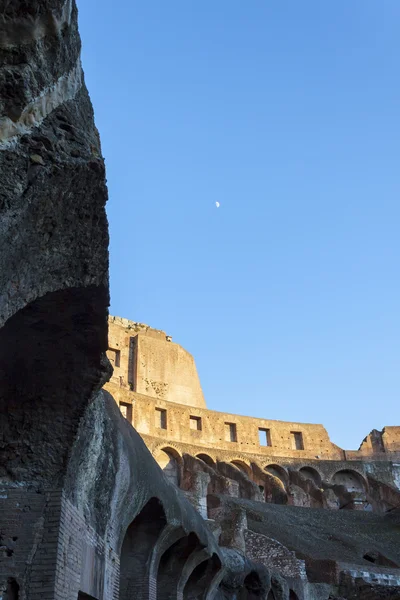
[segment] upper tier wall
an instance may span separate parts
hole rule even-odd
[[[198,445],[207,448],[223,449],[233,452],[260,454],[267,456],[280,456],[298,458],[314,458],[343,460],[344,452],[332,443],[325,428],[321,425],[275,421],[242,416],[214,411],[198,407],[189,407],[136,393],[111,382],[105,386],[112,394],[129,420],[140,434],[153,436],[165,441]],[[259,429],[264,438],[260,444]]]
[[[165,332],[149,328],[148,326],[116,317],[109,317],[109,347],[108,356],[114,368],[113,382],[150,397],[185,405],[205,408],[206,406],[194,359],[191,355],[179,345],[172,342],[171,338]]]

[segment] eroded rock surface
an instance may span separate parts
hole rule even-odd
[[[7,416],[2,421],[0,477],[8,481],[30,480],[54,485],[54,479],[62,476],[68,451],[81,415],[91,396],[107,378],[107,362],[104,357],[107,341],[108,273],[108,233],[105,205],[107,198],[104,164],[90,100],[85,86],[81,64],[76,4],[69,0],[0,0],[0,367],[0,411]]]

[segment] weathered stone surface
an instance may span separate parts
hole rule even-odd
[[[104,163],[89,97],[84,82],[80,58],[80,43],[75,2],[64,0],[2,1],[0,7],[0,260],[0,408],[3,415],[0,470],[0,477],[16,482],[22,480],[52,484],[63,474],[69,445],[72,441],[81,415],[91,396],[107,378],[106,346],[108,295],[108,233],[105,205],[107,198]]]

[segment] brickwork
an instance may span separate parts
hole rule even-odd
[[[306,575],[305,562],[296,558],[295,553],[290,551],[279,542],[261,534],[246,529],[245,534],[245,546],[246,555],[254,561],[262,563],[271,570],[289,578],[295,578],[306,579]]]

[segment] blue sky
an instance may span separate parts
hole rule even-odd
[[[83,43],[83,63],[106,159],[109,191],[111,312],[163,329],[195,356],[208,406],[217,410],[281,420],[324,423],[334,443],[354,450],[371,429],[400,423],[399,399],[400,381],[400,240],[400,147],[399,0],[250,0],[149,0],[139,2],[94,0],[79,0],[80,26]]]

